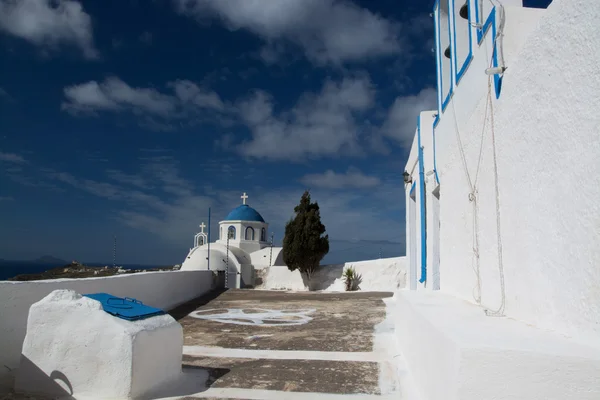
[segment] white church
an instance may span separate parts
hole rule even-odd
[[[249,195],[242,193],[242,204],[231,211],[219,224],[219,238],[213,243],[209,243],[207,235],[204,231],[205,223],[200,224],[201,231],[194,236],[194,244],[182,264],[181,270],[201,270],[224,271],[225,288],[240,288],[254,286],[254,269],[263,269],[270,266],[284,266],[282,248],[273,246],[272,239],[268,237],[268,224],[258,211],[246,204]]]
[[[419,113],[411,151],[404,172],[409,290],[400,293],[397,325],[402,349],[411,373],[424,398],[433,399],[600,399],[600,129],[600,3],[596,0],[556,0],[546,9],[524,8],[521,0],[437,0],[433,10],[437,75],[437,108]]]

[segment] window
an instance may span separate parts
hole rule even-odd
[[[552,1],[553,0],[523,0],[523,7],[532,8],[540,8],[544,9],[548,7]]]
[[[445,109],[448,103],[452,93],[452,53],[450,43],[450,16],[449,12],[450,8],[450,0],[439,0],[434,10],[436,34],[437,52],[438,92],[438,106],[441,114]]]
[[[264,242],[266,241],[266,232],[265,228],[262,228],[261,231],[261,241]]]
[[[254,229],[251,227],[247,227],[246,229],[245,236],[245,240],[254,240]]]
[[[458,83],[466,71],[472,58],[472,48],[471,29],[470,25],[472,12],[471,11],[471,0],[453,0],[453,4],[454,38],[453,42],[454,46],[454,70],[456,74],[456,83]]]
[[[236,230],[234,226],[230,226],[228,229],[228,239],[236,239]]]

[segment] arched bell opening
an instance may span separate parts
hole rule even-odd
[[[469,18],[469,8],[468,1],[465,1],[465,2],[461,7],[459,11],[459,13],[460,17],[466,20],[470,19]]]

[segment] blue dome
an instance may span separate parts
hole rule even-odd
[[[256,210],[251,207],[247,205],[240,205],[229,213],[224,220],[229,221],[237,220],[248,221],[265,222],[263,218]]]

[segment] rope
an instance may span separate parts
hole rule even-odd
[[[472,213],[473,218],[472,225],[472,252],[473,250],[472,266],[476,279],[476,285],[472,291],[472,296],[477,304],[481,304],[481,289],[480,266],[479,242],[478,235],[478,213],[477,190],[476,186],[481,162],[483,145],[483,139],[485,131],[485,124],[487,117],[487,111],[488,105],[486,101],[486,112],[484,118],[484,122],[481,137],[480,152],[475,177],[475,183],[471,180],[463,144],[460,133],[456,116],[453,96],[451,100],[453,113],[456,137],[457,139],[464,171],[470,191],[468,195],[469,202],[471,202],[473,208]]]
[[[504,316],[505,302],[506,302],[504,273],[503,262],[503,253],[501,231],[500,202],[498,173],[497,156],[494,123],[494,115],[493,104],[491,101],[491,76],[488,80],[488,98],[490,101],[490,109],[492,148],[493,155],[494,177],[495,196],[496,206],[497,243],[498,257],[498,265],[501,293],[501,306],[495,311],[485,310],[485,314],[488,316]]]
[[[499,268],[501,291],[501,304],[498,310],[492,311],[486,309],[485,312],[487,316],[502,316],[505,306],[505,288],[502,253],[502,243],[500,229],[499,191],[495,139],[493,102],[491,97],[492,87],[492,76],[488,76],[488,90],[484,112],[484,118],[482,126],[478,159],[475,174],[475,178],[473,181],[469,172],[468,164],[457,120],[453,96],[451,99],[455,130],[457,140],[464,172],[470,191],[468,195],[468,199],[472,204],[472,212],[473,218],[472,227],[473,231],[472,240],[472,248],[473,254],[472,265],[476,278],[476,285],[472,291],[472,295],[477,304],[481,305],[482,293],[481,284],[480,265],[478,211],[478,182],[480,169],[483,156],[483,148],[489,108],[490,116],[494,169],[494,175],[496,202],[497,238]],[[490,61],[489,67],[493,66],[493,59],[490,57],[486,46],[486,52]],[[493,49],[495,46],[500,34],[497,34],[493,41]]]

